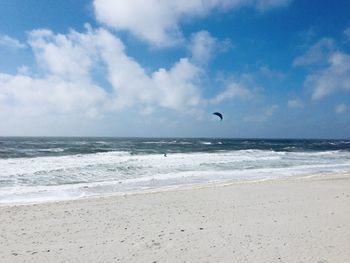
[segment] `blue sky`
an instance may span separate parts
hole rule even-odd
[[[268,138],[350,138],[350,1],[254,0],[223,0],[203,1],[193,0],[165,1],[149,0],[147,6],[141,6],[140,1],[84,0],[47,1],[41,0],[2,0],[0,6],[0,135],[77,136],[130,136]],[[211,114],[215,111],[223,112],[224,119],[221,123]]]

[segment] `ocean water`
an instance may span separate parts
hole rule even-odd
[[[350,171],[350,140],[283,140],[241,139],[213,139],[197,138],[193,139],[163,138],[72,138],[37,137],[30,138],[0,137],[0,204],[37,202],[74,199],[92,196],[102,196],[137,191],[187,185],[250,180],[261,180],[279,178],[289,176],[301,176],[319,174],[341,173]]]

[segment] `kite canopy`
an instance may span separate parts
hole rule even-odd
[[[222,114],[218,112],[214,112],[213,114],[218,116],[218,118],[219,116],[222,121],[223,117]]]

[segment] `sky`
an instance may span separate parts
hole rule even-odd
[[[158,0],[66,0],[62,1],[46,0],[0,0],[0,136],[99,136],[273,138],[323,138],[350,139],[350,0],[180,0],[176,1]],[[225,118],[221,122],[212,112],[220,111]]]

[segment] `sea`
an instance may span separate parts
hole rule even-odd
[[[192,187],[214,183],[223,183],[266,180],[290,177],[298,177],[325,174],[346,173],[350,172],[350,140],[311,140],[279,139],[234,139],[212,138],[142,138],[42,137],[0,137],[0,205],[33,203],[115,195],[154,190],[161,190],[186,186]]]

